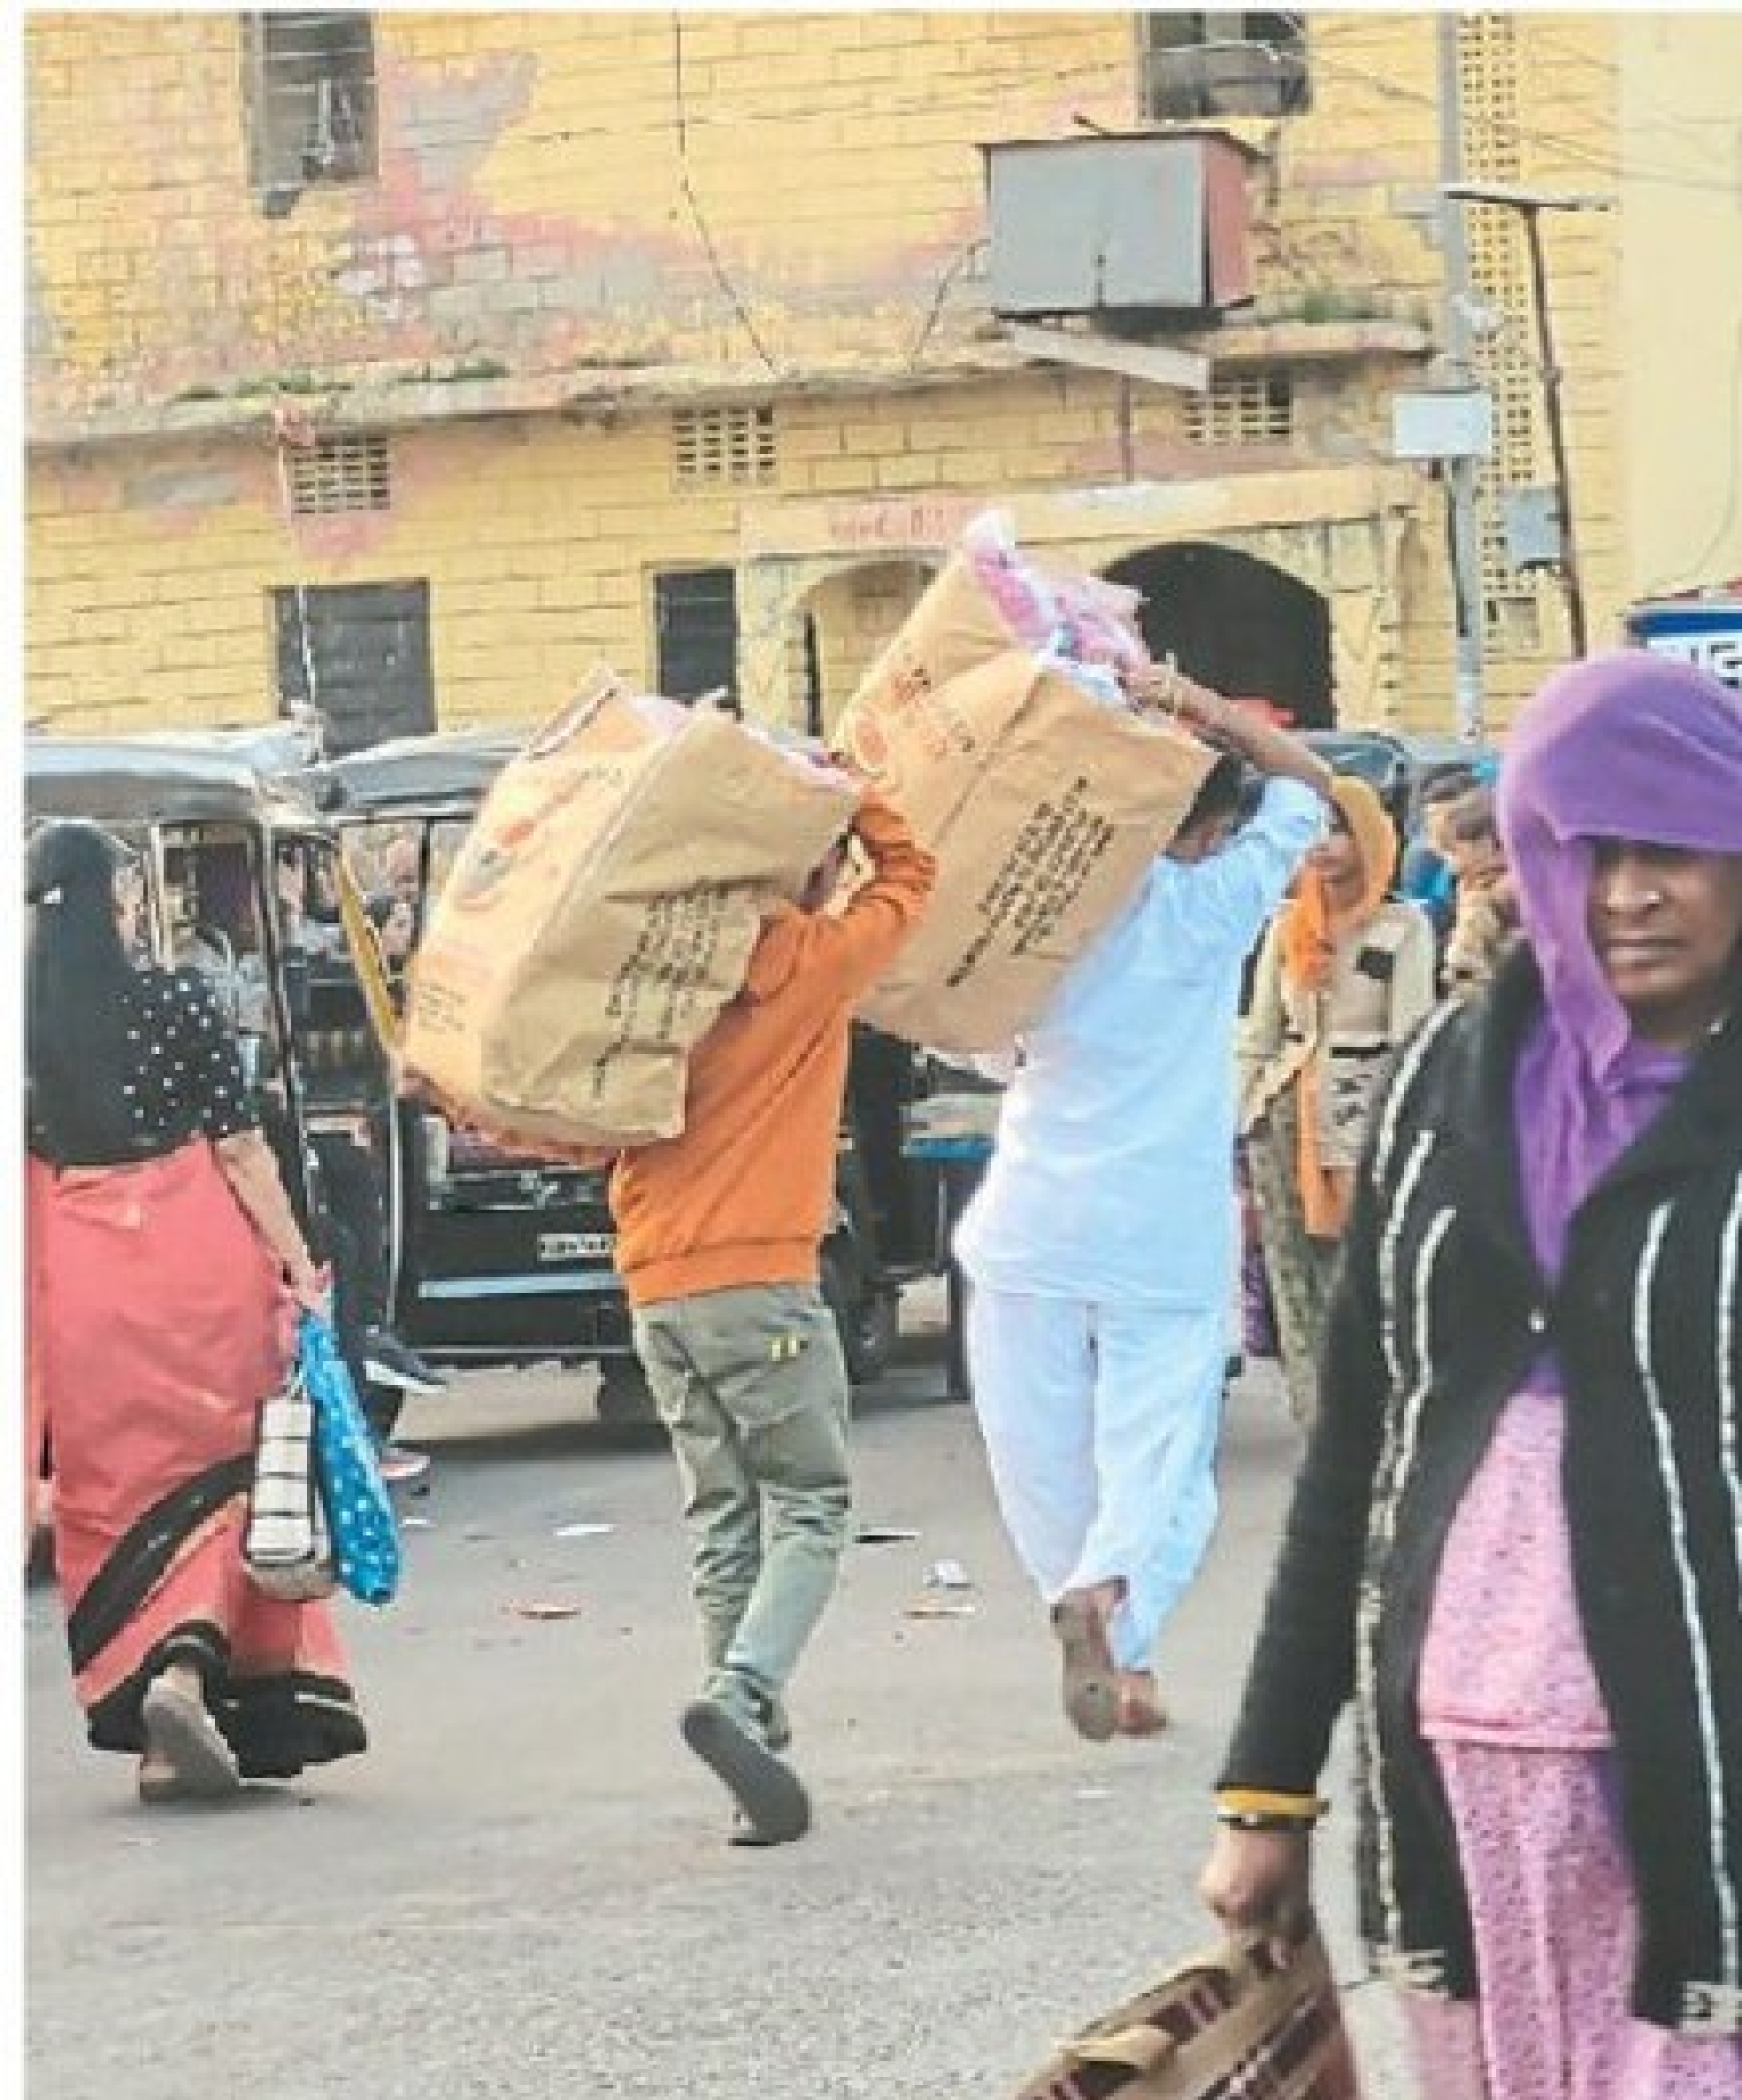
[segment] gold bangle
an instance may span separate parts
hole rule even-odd
[[[1278,1816],[1316,1820],[1326,1814],[1330,1804],[1324,1798],[1312,1794],[1300,1794],[1247,1788],[1218,1789],[1216,1798],[1218,1807],[1238,1814]]]

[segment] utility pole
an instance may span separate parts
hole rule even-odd
[[[1563,411],[1563,375],[1558,365],[1546,265],[1540,222],[1543,212],[1614,210],[1613,198],[1578,193],[1542,192],[1508,185],[1459,182],[1442,183],[1442,195],[1449,200],[1477,202],[1519,212],[1523,219],[1530,257],[1543,390],[1560,519],[1560,570],[1567,607],[1571,650],[1576,658],[1586,653],[1588,627],[1577,549],[1575,510]]]
[[[1450,382],[1460,389],[1471,388],[1471,288],[1463,205],[1451,192],[1462,180],[1462,120],[1457,12],[1442,11],[1437,17],[1439,80],[1441,252],[1443,263],[1443,335]],[[1481,740],[1485,727],[1484,657],[1485,598],[1477,508],[1477,459],[1465,455],[1444,463],[1450,503],[1450,541],[1455,601],[1455,707],[1460,735],[1473,743]]]
[[[1523,219],[1529,250],[1548,435],[1561,516],[1562,574],[1567,605],[1571,652],[1577,659],[1587,652],[1587,619],[1577,547],[1576,518],[1563,413],[1562,381],[1554,339],[1541,225],[1542,200],[1533,199],[1516,205]]]

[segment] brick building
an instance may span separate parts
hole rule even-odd
[[[28,714],[77,731],[256,720],[312,696],[344,744],[431,726],[539,718],[598,656],[680,695],[728,684],[751,713],[824,726],[965,518],[989,501],[1010,507],[1025,538],[1145,588],[1153,640],[1225,688],[1280,698],[1306,718],[1450,726],[1452,650],[1445,495],[1430,469],[1392,458],[1391,396],[1431,381],[1439,304],[1436,29],[1431,14],[308,12],[35,14],[27,24]],[[1674,162],[1723,233],[1742,227],[1736,158],[1686,161],[1634,103],[1622,171],[1623,17],[1465,16],[1458,27],[1467,168],[1477,176],[1615,191],[1622,211],[1554,221],[1550,241],[1593,635],[1609,637],[1638,578],[1629,520],[1661,511],[1632,481],[1619,331],[1630,171]],[[1554,582],[1507,564],[1500,495],[1548,479],[1524,256],[1513,219],[1471,214],[1481,358],[1498,400],[1497,454],[1484,481],[1485,619],[1491,699],[1502,714],[1565,646]],[[1102,207],[1180,287],[1073,294],[1085,227]],[[1719,21],[1684,77],[1737,77],[1742,25]],[[989,163],[1026,183],[1017,211],[989,197],[985,147],[1069,140]],[[1629,298],[1652,296],[1637,242]]]

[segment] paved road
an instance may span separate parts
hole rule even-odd
[[[1049,1638],[1001,1540],[968,1412],[940,1403],[936,1358],[921,1349],[860,1410],[861,1524],[917,1530],[917,1542],[859,1546],[794,1702],[802,1763],[818,1804],[813,1838],[772,1855],[726,1849],[721,1798],[677,1742],[672,1715],[691,1686],[692,1650],[669,1459],[660,1447],[588,1421],[586,1381],[542,1373],[473,1379],[408,1425],[440,1458],[398,1607],[346,1615],[376,1743],[371,1758],[216,1814],[135,1810],[127,1765],[83,1750],[51,1599],[37,1592],[28,1605],[28,2020],[34,2100],[196,2100],[244,2092],[253,2100],[538,2100],[565,2092],[715,2100],[1001,2100],[1058,2035],[1208,1936],[1190,1890],[1207,1835],[1205,1800],[1294,1451],[1273,1385],[1248,1381],[1230,1410],[1224,1526],[1207,1575],[1171,1633],[1166,1671],[1178,1726],[1157,1744],[1081,1745],[1055,1714]],[[1351,1996],[1372,2100],[1409,2100],[1382,1992]],[[974,1577],[971,1617],[911,1618],[929,1564],[949,1557]],[[1356,1973],[1347,1926],[1347,1817],[1327,1827],[1325,1896],[1340,1972]],[[574,1604],[569,1618],[520,1617],[525,1604]],[[559,1528],[589,1521],[610,1532],[562,1539]]]

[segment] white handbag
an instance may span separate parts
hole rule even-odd
[[[299,1366],[294,1366],[285,1387],[261,1404],[243,1548],[244,1565],[257,1588],[279,1601],[300,1603],[327,1596],[337,1587],[330,1542],[313,1460],[314,1409]]]

